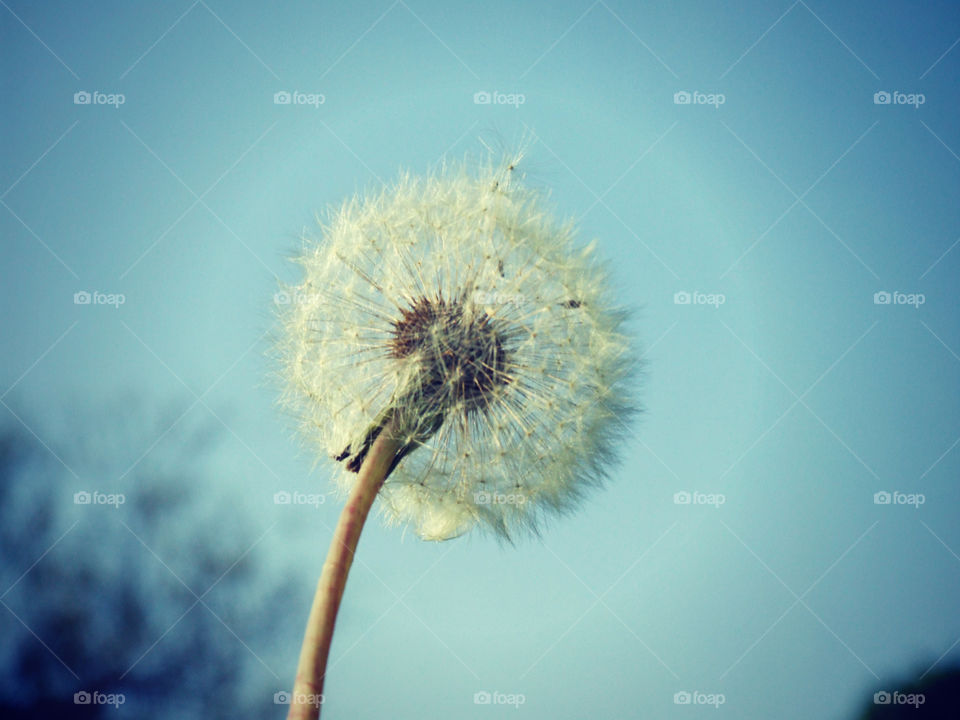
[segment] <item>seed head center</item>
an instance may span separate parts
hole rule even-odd
[[[439,295],[434,298],[416,297],[408,307],[399,309],[399,318],[393,321],[393,332],[389,342],[390,356],[397,359],[416,357],[423,372],[422,389],[424,395],[449,407],[460,400],[468,411],[481,409],[489,403],[496,388],[509,382],[506,351],[498,322],[483,311],[466,308],[461,300],[446,300]]]

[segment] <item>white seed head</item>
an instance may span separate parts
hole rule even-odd
[[[381,509],[388,520],[412,525],[423,540],[452,539],[479,524],[507,538],[521,528],[535,531],[545,512],[572,510],[585,489],[600,482],[614,457],[614,446],[634,408],[630,383],[636,363],[631,343],[622,331],[623,313],[611,304],[606,273],[593,257],[593,246],[574,248],[571,225],[554,222],[544,205],[543,196],[521,185],[512,161],[470,172],[465,166],[445,167],[423,179],[406,175],[376,195],[350,198],[323,223],[321,241],[307,240],[302,257],[304,281],[277,294],[284,330],[279,347],[286,384],[284,401],[301,419],[306,436],[339,462],[338,487],[348,493],[370,443],[389,418],[404,449],[380,493]]]

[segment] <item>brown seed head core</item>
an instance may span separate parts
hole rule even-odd
[[[481,310],[466,310],[462,300],[445,300],[439,293],[436,298],[418,297],[412,300],[408,308],[399,308],[400,317],[393,322],[393,335],[389,342],[390,357],[401,359],[416,355],[422,363],[425,374],[422,388],[424,395],[431,397],[445,396],[446,402],[462,401],[467,411],[481,409],[487,405],[495,388],[508,383],[507,357],[503,342],[504,333],[499,330],[497,320]]]

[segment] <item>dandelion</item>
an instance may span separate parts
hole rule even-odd
[[[479,526],[505,539],[538,528],[546,515],[572,510],[588,488],[601,482],[615,456],[615,445],[633,408],[629,383],[636,360],[623,329],[624,314],[611,303],[607,274],[594,256],[594,245],[575,247],[572,224],[555,222],[544,206],[544,196],[522,185],[513,160],[472,172],[465,166],[445,167],[423,179],[405,175],[375,196],[351,199],[324,220],[322,242],[308,245],[300,259],[304,281],[279,293],[284,330],[280,351],[286,384],[285,402],[301,419],[305,437],[338,464],[337,485],[349,498],[331,548],[308,629],[298,680],[304,693],[319,692],[333,622],[360,529],[376,496],[387,521],[410,527],[424,540],[447,540]],[[310,636],[316,622],[330,626]]]

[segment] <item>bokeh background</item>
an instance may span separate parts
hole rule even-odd
[[[960,12],[953,2],[490,2],[259,3],[207,0],[146,3],[1,1],[0,6],[0,291],[3,563],[0,581],[3,707],[22,716],[133,717],[284,716],[273,695],[290,689],[308,606],[340,505],[329,492],[330,462],[299,442],[280,410],[270,357],[277,286],[299,276],[290,258],[326,206],[444,160],[528,147],[522,171],[607,259],[644,354],[643,414],[607,489],[514,548],[477,535],[435,545],[372,521],[365,530],[334,639],[325,717],[709,717],[848,718],[929,679],[960,664],[960,322],[956,291],[960,262]],[[313,504],[276,504],[282,492],[313,494]]]

